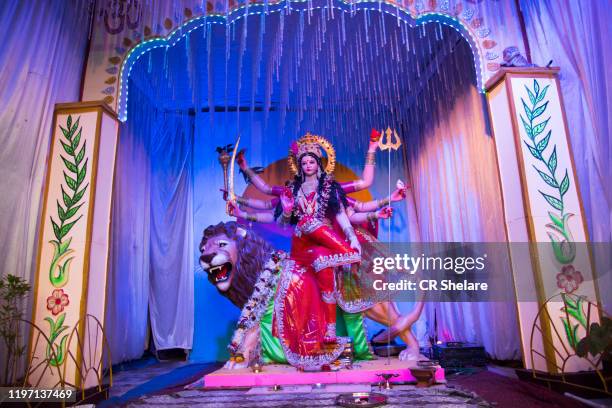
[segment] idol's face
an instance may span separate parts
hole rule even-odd
[[[307,176],[311,176],[317,173],[318,169],[318,164],[316,159],[309,155],[304,155],[302,158],[300,163],[303,174]]]

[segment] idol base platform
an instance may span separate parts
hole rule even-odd
[[[397,374],[398,376],[391,379],[391,383],[416,382],[416,378],[410,373],[410,368],[418,368],[416,361],[401,361],[395,357],[390,358],[380,358],[376,360],[355,362],[352,369],[343,368],[337,371],[325,372],[302,372],[290,365],[272,364],[263,366],[262,372],[256,374],[249,368],[231,370],[223,368],[204,376],[204,388],[245,387],[270,386],[276,385],[339,384],[380,383],[381,377],[377,374]],[[436,383],[445,383],[444,369],[439,366],[434,366],[436,371],[434,376]]]

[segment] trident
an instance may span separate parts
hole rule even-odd
[[[380,138],[378,142],[379,146],[382,151],[387,150],[393,150],[397,151],[402,143],[400,138],[396,131],[388,127],[384,132]],[[386,140],[385,138],[386,135]]]

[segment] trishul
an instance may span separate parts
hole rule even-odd
[[[384,132],[380,138],[378,142],[379,146],[381,150],[398,150],[402,143],[401,139],[395,130],[392,130],[388,127]]]
[[[236,197],[234,187],[235,162],[236,157],[240,140],[240,136],[238,136],[236,143],[235,143],[230,162],[230,170],[228,180],[228,191],[229,195],[226,210],[229,215],[229,203],[236,204]]]

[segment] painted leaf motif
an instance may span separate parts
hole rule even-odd
[[[525,84],[525,88],[528,94],[530,101],[532,105],[536,105],[536,98],[535,96],[527,86]]]
[[[73,150],[71,145],[67,144],[62,141],[60,141],[61,145],[63,146],[64,150],[67,154],[72,155],[74,154],[74,150]]]
[[[80,217],[76,219],[76,220],[65,225],[61,228],[60,233],[62,237],[66,236],[71,229],[78,220],[80,220],[81,217]]]
[[[534,167],[544,181],[550,186],[554,188],[558,188],[559,187],[556,181],[551,177],[545,173],[541,171],[534,166]]]
[[[58,213],[59,220],[62,221],[66,220],[66,214],[63,208],[60,204],[59,201],[56,201],[57,205]]]
[[[536,100],[536,103],[538,103],[542,101],[543,100],[550,85],[548,85],[544,87],[538,96]]]
[[[541,159],[541,156],[539,151],[533,147],[528,144],[528,143],[524,141],[525,144],[529,150],[533,157],[534,156],[537,160]]]
[[[537,148],[539,152],[543,152],[546,148],[548,145],[551,134],[551,133],[550,129],[549,131],[545,137],[537,143]]]
[[[67,127],[69,131],[71,128],[72,122],[72,118],[70,114],[67,119]]]
[[[67,251],[72,239],[72,236],[65,241],[59,244],[59,252],[60,254],[64,254]]]
[[[64,178],[70,189],[75,190],[76,190],[77,186],[76,180],[70,177],[64,172]]]
[[[534,79],[534,90],[537,97],[538,95],[540,90],[540,86],[537,80]]]
[[[50,326],[50,332],[53,333],[55,328],[55,324],[52,318],[50,317],[46,317],[44,320],[48,322]]]
[[[551,155],[547,163],[547,166],[551,173],[552,174],[554,175],[557,167],[557,161],[556,146],[555,146]]]
[[[548,101],[541,106],[532,111],[532,119],[534,119],[538,117],[543,114],[546,109],[549,102]]]
[[[83,144],[83,145],[80,150],[76,156],[75,161],[77,165],[79,165],[84,157],[85,154],[86,140]]]
[[[73,208],[72,208],[65,213],[65,218],[66,220],[74,216],[79,209],[82,205],[83,204],[79,204],[79,205]]]
[[[544,197],[548,203],[556,209],[560,211],[563,211],[563,202],[556,198],[540,191],[539,191]]]
[[[79,129],[79,131],[72,141],[71,143],[73,148],[73,150],[75,150],[77,149],[80,142],[81,137],[82,129]]]
[[[521,98],[521,99],[525,113],[527,117],[530,121],[533,119],[533,113],[529,107],[527,105],[523,98]]]
[[[568,309],[576,309],[577,307],[577,303],[569,296],[565,294],[562,297]]]
[[[62,313],[58,318],[56,323],[55,326],[57,327],[61,327],[65,321],[66,313]]]
[[[66,207],[70,207],[72,205],[72,201],[71,199],[65,191],[64,190],[62,185],[61,188],[63,201]]]
[[[69,160],[62,156],[60,156],[62,160],[68,169],[74,173],[77,173],[78,170],[74,163],[70,162]]]
[[[561,183],[559,188],[560,190],[560,195],[563,196],[568,191],[569,187],[570,184],[567,170],[566,169],[565,175]]]
[[[550,118],[549,116],[549,118],[537,125],[533,127],[532,132],[533,137],[531,138],[534,138],[544,131]]]
[[[555,225],[559,227],[559,228],[563,228],[563,223],[562,219],[558,217],[558,216],[551,212],[548,212],[549,217]]]
[[[532,133],[532,129],[530,125],[527,122],[521,114],[520,116],[521,120],[528,137],[531,139],[533,139]]]
[[[87,169],[87,165],[88,159],[86,159],[83,166],[79,172],[78,171],[77,180],[77,184],[80,185],[84,179],[86,175]]]
[[[65,137],[70,140],[70,135],[68,131],[68,130],[65,129],[61,126],[59,126],[64,136]]]
[[[75,203],[79,201],[83,196],[88,186],[87,184],[85,187],[75,194],[74,199],[74,201]]]
[[[80,116],[79,116],[75,122],[71,129],[71,133],[74,134],[74,133],[78,127],[79,126]],[[70,125],[67,126],[70,128]]]
[[[54,233],[55,236],[58,241],[61,241],[62,235],[61,237],[61,232],[59,226],[55,223],[53,219],[51,217],[51,221]]]

